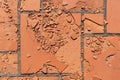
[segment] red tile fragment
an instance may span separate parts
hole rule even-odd
[[[103,33],[104,31],[104,21],[103,14],[85,14],[82,18],[82,19],[84,22],[84,32],[87,33]]]

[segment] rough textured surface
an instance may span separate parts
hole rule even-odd
[[[67,9],[79,11],[81,10],[88,11],[92,11],[96,13],[101,12],[103,12],[103,0],[74,0],[76,1],[70,0],[71,1],[67,0],[63,0],[63,5],[65,3],[69,4],[65,6],[66,8]]]
[[[15,0],[0,0],[0,51],[7,51],[12,50],[12,51],[17,49],[17,33],[16,35],[17,31],[17,27],[16,29],[17,25],[16,27],[17,17],[17,13],[16,15],[17,11],[17,3],[16,5],[17,1]]]
[[[72,46],[71,44],[71,42],[75,40],[75,42],[77,38],[79,38],[79,25],[76,24],[72,14],[49,14],[45,13],[47,14],[29,14],[27,15],[23,14],[21,18],[22,19],[21,26],[21,54],[22,62],[21,60],[22,73],[35,73],[41,71],[43,71],[44,67],[50,66],[55,68],[57,70],[55,71],[62,72],[67,66],[67,64],[64,64],[64,63],[57,60],[55,56],[56,56],[58,51],[59,51],[59,54],[62,52],[61,57],[63,53],[63,51],[68,51],[66,50],[67,46],[61,51],[58,50],[62,49],[61,48],[68,44],[68,46],[68,47]],[[78,49],[77,53],[79,54],[79,48],[78,44],[79,40],[78,40],[76,44],[76,42],[74,43]],[[77,56],[73,58],[78,59],[78,62],[75,64],[79,65],[79,61],[80,55],[77,55]],[[70,52],[73,54],[75,50],[73,48],[73,52]],[[68,56],[69,59],[70,56]],[[68,48],[68,49],[69,50],[70,48]],[[70,55],[70,53],[68,54],[69,55]],[[67,56],[67,54],[65,55]],[[79,66],[78,68],[80,68]],[[27,37],[24,37],[25,36]],[[37,62],[38,61],[40,62]]]
[[[16,74],[18,72],[17,69],[18,60],[17,62],[17,56],[18,55],[9,53],[7,54],[0,54],[0,74]]]
[[[119,80],[120,68],[120,35],[119,30],[120,32],[119,25],[119,0],[109,1],[111,0],[0,0],[0,80]]]
[[[52,10],[60,10],[61,9],[67,11],[83,11],[92,12],[96,13],[103,12],[103,0],[44,0],[44,9],[47,9],[47,11],[51,9]],[[50,8],[51,6],[52,8],[53,9]]]
[[[95,37],[86,37],[85,40],[85,61],[84,59],[85,69],[84,67],[85,71],[85,80],[110,80],[117,79],[119,78],[120,70],[120,66],[119,62],[120,56],[119,52],[120,54],[119,48],[120,50],[120,38],[116,36],[114,37],[104,37],[99,36]],[[103,70],[104,72],[104,73],[102,72]]]

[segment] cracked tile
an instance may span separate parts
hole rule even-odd
[[[84,32],[87,33],[103,33],[104,31],[104,21],[103,14],[85,14],[82,18],[82,19],[84,22]]]

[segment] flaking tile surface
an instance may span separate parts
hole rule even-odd
[[[24,73],[33,73],[40,72],[47,73],[51,73],[55,72],[56,73],[60,73],[64,71],[68,66],[72,66],[70,61],[67,60],[69,59],[66,59],[68,63],[66,64],[57,58],[56,56],[60,56],[60,55],[64,57],[65,56],[60,53],[65,54],[66,58],[69,58],[69,55],[72,54],[74,55],[75,53],[75,49],[70,53],[68,54],[67,52],[63,53],[63,49],[65,51],[67,48],[70,49],[72,48],[72,44],[76,44],[75,45],[77,49],[76,54],[78,55],[74,56],[74,57],[72,61],[75,59],[78,61],[73,64],[73,65],[76,64],[77,69],[74,71],[79,71],[80,69],[80,63],[79,65],[80,57],[80,52],[79,47],[80,49],[79,42],[79,36],[80,36],[79,32],[80,24],[76,23],[80,18],[78,20],[73,18],[74,16],[76,17],[75,13],[74,15],[68,13],[68,14],[51,14],[45,13],[47,14],[22,14],[21,19],[22,19],[21,26],[21,61],[21,72]],[[76,15],[79,17],[80,17],[80,15]],[[62,49],[60,48],[65,47]],[[66,47],[63,46],[67,45],[66,46]],[[68,69],[67,73],[69,71]],[[24,37],[25,36],[27,37]],[[72,58],[72,55],[71,56]]]

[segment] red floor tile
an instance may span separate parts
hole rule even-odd
[[[42,71],[42,68],[43,70],[45,66],[46,68],[46,65],[55,67],[56,68],[58,72],[62,72],[65,69],[66,65],[58,61],[53,54],[52,54],[48,52],[43,51],[45,50],[40,49],[41,47],[40,48],[40,43],[36,40],[34,32],[29,28],[27,26],[27,16],[29,15],[22,14],[21,21],[22,21],[21,24],[21,72],[24,73],[35,73],[40,71],[38,70]],[[35,23],[33,23],[33,24],[29,26],[33,26],[32,25],[34,26]],[[27,37],[24,37],[25,36]]]
[[[0,45],[0,51],[7,51],[12,50],[12,51],[17,49],[17,28],[16,23],[17,25],[16,21],[17,23],[17,2],[14,1],[16,0],[13,0],[6,2],[4,0],[0,0],[1,5],[0,6],[0,43],[1,47]]]
[[[107,31],[109,33],[120,33],[120,26],[119,28],[120,24],[119,25],[120,18],[120,14],[119,16],[120,12],[119,5],[119,0],[113,0],[115,1],[108,0],[107,3],[107,22],[108,20]]]
[[[71,0],[63,0],[63,4],[67,6],[64,7],[69,10],[75,11],[79,11],[83,10],[86,11],[99,12],[103,12],[103,0],[73,0],[75,1]]]
[[[0,80],[84,80],[118,80],[120,72],[120,38],[119,34],[113,34],[120,32],[119,23],[119,1],[117,0],[111,1],[107,0],[107,8],[102,7],[105,6],[105,0],[0,0]],[[111,34],[104,34],[104,31],[106,31],[105,25],[107,25],[107,33],[113,33]],[[103,15],[105,14],[104,10],[106,9],[107,15]],[[85,31],[80,31],[83,30],[83,26]],[[107,20],[104,20],[106,16]],[[92,33],[98,33],[97,35]],[[81,48],[85,48],[82,51]],[[84,52],[84,55],[80,54]],[[18,8],[19,6],[20,4],[20,8]],[[17,11],[20,10],[20,12]],[[40,13],[37,12],[40,11]],[[20,25],[19,23],[20,20]],[[83,60],[83,65],[82,63]],[[20,69],[20,74],[19,72]]]
[[[51,2],[52,2],[52,5],[48,7],[51,7],[53,9],[61,9],[69,11],[91,11],[95,13],[102,12],[103,12],[103,0],[44,0],[48,2],[46,3]]]
[[[85,75],[85,80],[114,80],[112,79],[117,80],[119,78],[120,78],[119,76],[120,72],[120,66],[119,62],[120,56],[119,52],[120,48],[120,40],[119,40],[120,38],[116,36],[117,37],[103,37],[97,36],[99,37],[86,37],[85,40],[85,50],[83,51],[85,51],[84,55],[85,53],[84,68],[85,73],[84,77]]]
[[[80,48],[79,35],[80,37],[79,30],[80,24],[78,24],[80,17],[80,15],[74,14],[75,15],[67,14],[62,14],[58,15],[54,14],[32,14],[26,15],[28,14],[22,14],[21,17],[21,72],[24,73],[34,73],[38,71],[42,72],[46,72],[46,66],[48,69],[48,73],[52,73],[67,72],[76,72],[76,71],[80,72]],[[72,48],[72,45],[74,45],[74,48]],[[53,16],[53,18],[50,17]],[[50,18],[52,19],[50,20],[49,20]],[[73,61],[76,60],[76,62]],[[44,17],[47,16],[49,17]],[[40,22],[38,21],[41,20]],[[50,27],[53,26],[52,28]],[[44,23],[44,27],[43,25]],[[52,35],[51,33],[52,31]],[[69,53],[68,51],[69,49]],[[39,34],[41,35],[38,35]],[[25,36],[27,37],[24,37]],[[53,21],[52,20],[53,19]]]

